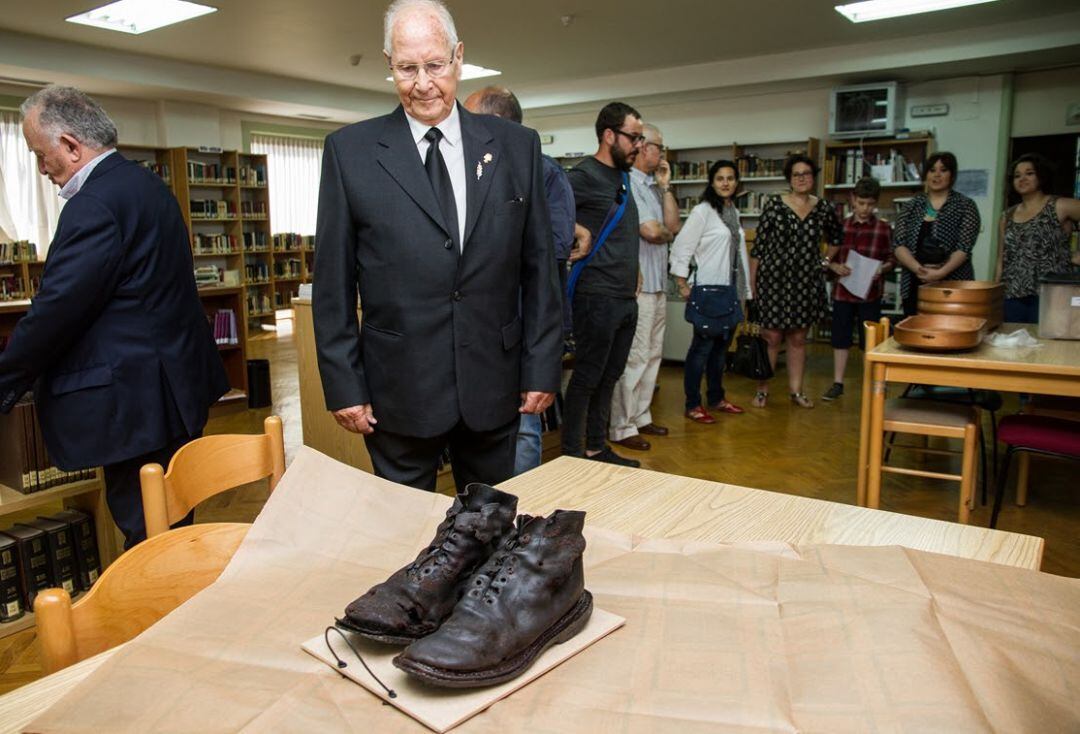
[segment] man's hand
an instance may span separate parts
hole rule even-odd
[[[671,178],[671,171],[669,162],[665,159],[662,158],[657,169],[653,174],[655,182],[660,189],[666,189],[669,187]]]
[[[365,404],[337,410],[332,412],[335,419],[341,427],[351,432],[362,434],[370,434],[374,432],[374,425],[378,422],[374,417],[371,404]]]
[[[569,256],[568,261],[572,263],[587,256],[591,249],[592,239],[590,231],[582,225],[575,223],[575,227],[574,242]]]
[[[554,393],[548,392],[542,392],[530,391],[521,393],[522,403],[518,412],[525,414],[537,414],[541,413],[549,407],[554,401]]]

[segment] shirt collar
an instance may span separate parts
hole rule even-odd
[[[851,220],[854,225],[862,227],[867,227],[874,226],[877,221],[876,215],[872,213],[868,219],[864,222],[861,222],[852,216]]]
[[[443,135],[443,140],[454,147],[460,146],[462,137],[461,128],[461,120],[456,101],[449,116],[435,126],[429,125],[416,120],[409,115],[405,113],[414,142],[419,145],[430,128],[438,127]]]
[[[99,163],[100,163],[109,155],[117,151],[115,148],[110,148],[89,161],[86,165],[73,175],[57,194],[62,198],[68,200],[75,196],[81,189],[87,179]]]
[[[653,175],[648,174],[633,166],[630,170],[630,174],[633,180],[636,180],[640,184],[648,186],[652,185],[655,179]]]

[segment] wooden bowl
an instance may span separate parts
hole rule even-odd
[[[935,283],[920,285],[918,292],[918,314],[933,314],[967,316],[987,319],[987,328],[992,329],[1001,324],[1003,319],[1004,284],[988,281],[943,281]]]
[[[973,349],[980,344],[987,329],[987,319],[968,316],[930,314],[920,314],[905,319],[895,326],[894,335],[897,342],[904,347],[927,351],[960,351]]]

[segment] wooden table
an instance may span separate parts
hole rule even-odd
[[[770,540],[797,544],[900,545],[916,549],[1034,569],[1041,564],[1043,542],[1040,538],[766,491],[571,458],[561,457],[499,486],[519,496],[519,511],[543,515],[563,506],[587,511],[589,524],[644,536],[718,542]],[[18,731],[114,654],[116,648],[0,697],[0,734]]]
[[[896,382],[1076,397],[1080,397],[1080,341],[1056,340],[1040,340],[1041,347],[1011,349],[991,347],[987,342],[969,352],[940,353],[920,352],[904,348],[892,337],[865,356],[871,364],[871,401],[862,407],[857,504],[877,508],[880,500],[884,410],[887,382]],[[1031,334],[1034,325],[1006,324],[999,328],[1004,334],[1026,326]]]

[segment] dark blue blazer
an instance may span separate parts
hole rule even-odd
[[[560,385],[562,345],[561,304],[538,136],[534,130],[490,115],[474,115],[459,107],[465,164],[467,200],[463,251],[459,254],[443,218],[401,106],[391,114],[345,127],[326,138],[317,221],[313,312],[318,361],[328,410],[371,403],[380,429],[407,436],[426,438],[446,433],[461,420],[474,431],[489,431],[517,417],[521,391],[557,392]],[[358,328],[356,309],[358,292],[364,321]]]
[[[195,287],[188,234],[176,198],[156,175],[114,152],[97,165],[78,193],[63,208],[38,290],[29,311],[18,323],[6,350],[0,353],[0,410],[7,412],[25,391],[33,386],[47,448],[55,464],[65,470],[117,463],[161,448],[173,440],[202,431],[211,405],[228,389],[226,375]]]

